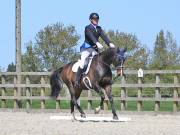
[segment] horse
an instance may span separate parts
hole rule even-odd
[[[124,65],[125,57],[124,55],[126,51],[126,48],[120,49],[119,47],[117,48],[109,48],[104,51],[101,52],[94,56],[91,63],[90,68],[87,75],[86,75],[89,79],[91,81],[92,89],[96,91],[101,98],[99,107],[102,109],[103,108],[103,104],[105,97],[104,93],[103,93],[102,89],[104,89],[106,93],[110,103],[112,109],[113,119],[118,120],[118,118],[114,105],[112,93],[111,94],[112,88],[111,89],[112,81],[112,73],[110,67],[112,63],[117,69],[121,69],[121,70],[117,70],[118,72],[117,71],[118,76],[122,73],[123,63]],[[84,112],[81,108],[77,101],[81,94],[82,90],[89,90],[82,80],[83,77],[81,77],[80,84],[78,87],[75,87],[75,79],[76,75],[77,74],[72,71],[72,66],[73,66],[75,62],[71,62],[67,64],[66,64],[53,72],[50,77],[51,92],[51,96],[57,98],[57,97],[62,89],[63,85],[62,86],[63,82],[67,85],[67,87],[69,90],[71,98],[70,103],[71,109],[71,113],[74,119],[76,120],[74,112],[74,106],[77,108],[80,113],[81,118],[85,118],[86,116]]]

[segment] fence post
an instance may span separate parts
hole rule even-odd
[[[92,95],[91,90],[88,90],[88,106],[87,106],[89,111],[90,110],[92,109],[92,99],[91,101]]]
[[[41,89],[41,109],[44,109],[45,107],[45,98],[44,100],[45,94],[45,89],[43,85],[44,84],[45,84],[44,76],[41,76],[41,86],[42,84]]]
[[[27,96],[26,103],[26,109],[29,109],[31,105],[30,99],[28,98],[32,95],[31,94],[30,95],[31,91],[29,87],[26,87],[26,98]],[[31,83],[30,82],[29,76],[26,76],[26,83],[27,85]]]
[[[137,111],[141,111],[142,109],[142,99],[141,101],[142,95],[142,87],[139,87],[138,90],[138,98],[137,107]],[[142,77],[138,77],[138,84],[142,84]]]
[[[6,99],[4,99],[2,98],[2,105],[1,103],[3,109],[4,108],[6,107]],[[4,88],[6,87],[2,88],[2,97],[4,97],[6,96],[6,88]],[[2,84],[5,84],[5,76],[3,75],[1,79],[2,79]]]
[[[126,91],[125,87],[121,87],[121,111],[127,110],[126,109],[126,98],[125,100],[126,96]],[[121,85],[125,85],[126,83],[126,79],[124,74],[121,79]]]
[[[160,109],[160,101],[159,101],[161,97],[160,94],[160,88],[158,87],[156,87],[155,94],[155,111],[159,111]],[[158,74],[156,74],[156,85],[160,84],[160,75]]]
[[[18,108],[18,101],[17,97],[18,95],[18,91],[17,87],[14,87],[14,108]],[[17,76],[18,75],[14,76],[14,84],[17,84]]]
[[[15,22],[16,22],[15,24],[15,28],[16,36],[15,34],[16,44],[16,71],[17,75],[16,84],[21,84],[21,0],[16,0],[16,6],[15,4],[16,9],[15,7],[16,10],[15,15],[16,13]],[[20,99],[21,93],[21,87],[17,87],[17,96],[16,94],[17,99],[15,100],[17,100],[17,104],[16,108],[20,108],[22,107],[22,103]]]
[[[178,89],[179,88],[175,87],[173,93],[173,98],[174,100],[178,99]],[[177,112],[178,110],[178,101],[173,101],[173,112]],[[174,84],[178,84],[179,83],[178,78],[178,74],[175,74],[174,77]]]

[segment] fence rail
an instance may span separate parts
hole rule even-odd
[[[120,88],[120,96],[118,97],[114,97],[114,100],[118,100],[120,103],[120,107],[122,111],[126,110],[126,106],[127,106],[126,102],[129,101],[137,101],[137,111],[141,111],[142,109],[142,105],[143,101],[154,101],[155,103],[154,111],[159,111],[160,109],[160,102],[163,101],[172,101],[173,107],[173,111],[176,112],[178,111],[178,102],[180,102],[180,99],[178,95],[178,91],[180,88],[179,75],[180,77],[180,70],[144,70],[143,73],[145,75],[154,75],[155,77],[155,82],[153,83],[143,83],[143,78],[137,76],[137,82],[136,84],[132,84],[128,83],[126,79],[126,75],[137,75],[139,71],[135,70],[126,70],[123,77],[121,77],[121,81],[117,84],[113,84],[112,87],[116,87]],[[48,100],[53,99],[50,97],[45,95],[45,89],[50,88],[49,82],[47,82],[45,78],[49,76],[52,73],[48,72],[23,72],[19,73],[13,72],[0,72],[1,84],[0,83],[1,94],[0,98],[1,102],[1,108],[3,108],[7,107],[6,102],[8,100],[13,100],[14,102],[13,108],[20,108],[19,102],[22,100],[26,100],[26,108],[29,109],[31,108],[31,100],[40,100],[41,102],[41,109],[45,109],[45,101]],[[92,109],[92,101],[95,100],[100,100],[100,98],[98,97],[92,96],[92,95],[91,91],[88,91],[87,97],[80,97],[80,100],[84,100],[88,101],[88,109]],[[168,98],[162,97],[160,92],[163,88],[170,88],[173,90],[173,94],[172,98]],[[161,75],[166,75],[169,74],[173,76],[173,83],[162,83],[161,80]],[[145,88],[152,88],[154,91],[154,97],[143,97],[142,93]],[[56,109],[60,109],[60,101],[63,100],[70,100],[70,96],[63,96],[59,95],[56,100]],[[131,91],[133,87],[137,89],[137,97],[128,97],[127,92],[127,88],[131,88]],[[40,76],[40,83],[38,84],[31,84],[30,76]],[[40,90],[40,96],[32,96],[31,91],[34,88],[39,88]],[[22,76],[26,79],[24,81],[25,83],[23,84],[18,84],[17,81],[17,77],[18,75]],[[25,95],[19,95],[18,93],[18,88],[25,89]],[[7,82],[6,77],[10,77],[8,76],[13,76],[13,78],[14,82],[10,84],[11,83]],[[9,89],[13,89],[13,96],[11,96],[7,95],[7,90]],[[104,109],[107,109],[107,99],[104,104]]]

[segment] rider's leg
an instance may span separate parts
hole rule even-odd
[[[86,62],[86,60],[89,56],[91,53],[88,49],[81,52],[80,68],[83,69]]]
[[[81,75],[83,70],[83,68],[82,70],[79,66],[77,73],[76,74],[75,87],[78,87],[80,84]]]
[[[84,50],[84,52],[83,50],[81,54],[80,67],[79,67],[77,72],[76,75],[75,87],[79,86],[82,72],[83,69],[86,61],[86,59],[90,54],[90,52],[86,50]]]

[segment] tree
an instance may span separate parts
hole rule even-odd
[[[74,26],[69,26],[65,27],[64,25],[60,23],[56,23],[56,24],[49,25],[44,28],[45,29],[40,30],[36,36],[36,42],[34,48],[34,52],[37,56],[38,58],[41,62],[41,66],[43,69],[44,70],[49,70],[52,68],[57,68],[62,65],[76,59],[77,55],[75,52],[75,50],[74,46],[78,44],[77,43],[79,39],[79,35],[77,34]]]
[[[12,61],[12,63],[8,65],[7,72],[15,72],[16,71],[16,67],[14,63]]]
[[[25,45],[27,45],[26,47],[26,51],[22,56],[22,71],[27,71],[31,72],[35,71],[33,72],[38,71],[42,71],[41,62],[34,50],[32,41],[29,42]]]
[[[155,45],[152,56],[152,58],[151,62],[150,67],[154,69],[165,69],[170,68],[179,64],[180,60],[180,56],[179,51],[180,53],[180,47],[179,49],[176,42],[173,38],[173,34],[168,31],[167,31],[166,35],[165,35],[163,30],[161,30],[157,36],[156,38]]]
[[[127,52],[128,56],[125,63],[125,67],[131,69],[137,69],[141,68],[146,69],[147,67],[148,61],[149,51],[146,46],[141,44],[139,40],[137,39],[136,35],[131,34],[117,31],[108,31],[107,34],[113,43],[117,46],[121,48],[127,47]]]
[[[156,38],[155,45],[152,56],[152,61],[150,65],[151,68],[156,69],[161,69],[159,70],[166,69],[178,69],[179,60],[180,56],[179,58],[180,47],[179,49],[176,42],[173,38],[173,35],[168,30],[165,35],[163,30],[161,30],[158,34]],[[166,83],[172,82],[172,75],[167,74],[165,75],[161,75],[161,82]],[[164,89],[161,91],[161,95],[164,96],[168,96],[172,95],[172,88],[167,88],[169,89]]]
[[[176,42],[174,38],[173,39],[173,34],[171,32],[167,31],[166,36],[166,42],[168,55],[167,64],[168,62],[168,67],[174,66],[178,66],[176,65],[180,64],[180,47],[178,47]]]
[[[12,61],[12,63],[8,65],[7,70],[7,72],[15,72],[16,70],[16,66]],[[13,76],[6,76],[6,80],[8,83],[12,82],[13,84],[14,78]]]
[[[155,45],[153,53],[152,61],[151,66],[154,69],[164,69],[166,68],[168,64],[167,61],[167,57],[168,55],[166,42],[164,34],[164,32],[162,29],[157,36],[156,38]]]

